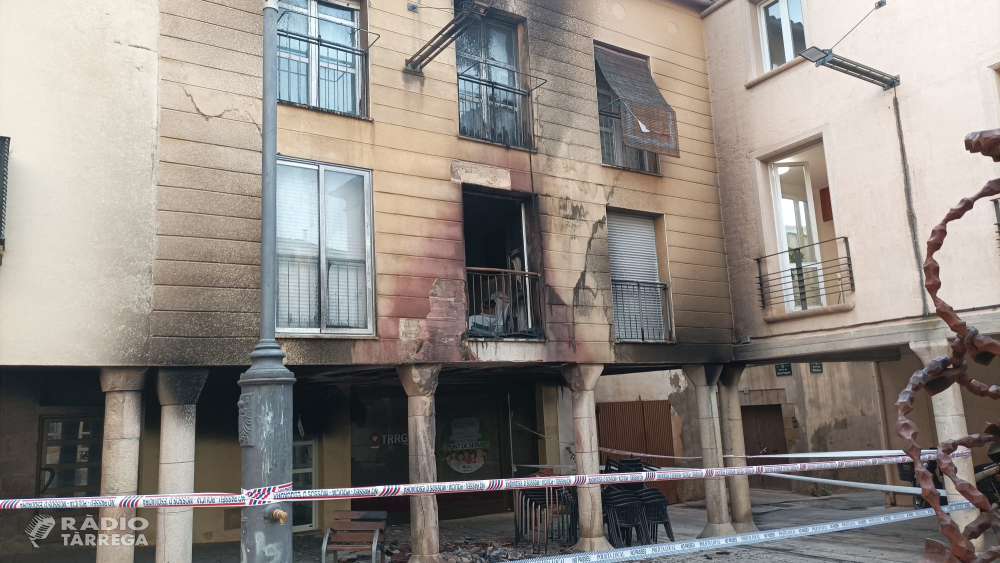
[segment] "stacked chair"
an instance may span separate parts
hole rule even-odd
[[[579,535],[579,516],[575,487],[554,487],[539,489],[519,489],[514,491],[515,507],[515,545],[527,543],[534,554],[547,553],[548,541],[567,543],[576,543]]]
[[[662,525],[671,542],[675,541],[674,535],[667,510],[668,500],[658,489],[646,487],[644,483],[626,483],[606,486],[602,491],[602,499],[606,528],[610,543],[617,548],[631,546],[634,529],[636,538],[640,544],[657,543],[658,527]],[[658,468],[644,464],[640,459],[625,459],[617,461],[608,460],[605,466],[605,473],[621,472],[626,473],[650,471]]]

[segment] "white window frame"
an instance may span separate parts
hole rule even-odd
[[[808,234],[813,241],[812,245],[816,245],[813,261],[803,261],[803,268],[814,267],[817,271],[817,283],[819,287],[826,287],[822,269],[823,260],[817,243],[821,242],[818,237],[818,228],[816,224],[816,211],[808,162],[794,162],[772,162],[769,166],[769,171],[776,237],[778,246],[780,267],[781,271],[791,271],[793,265],[788,254],[789,249],[785,232],[782,204],[783,196],[782,192],[779,167],[802,167],[805,181],[806,203],[809,222]],[[799,311],[803,308],[798,302],[794,284],[790,283],[786,286],[782,283],[786,311]],[[825,292],[819,291],[820,307],[827,305]],[[796,223],[799,220],[796,214]]]
[[[280,157],[277,164],[299,167],[318,171],[319,219],[320,321],[320,328],[285,328],[276,326],[276,333],[284,335],[321,335],[366,337],[375,336],[375,305],[373,205],[372,171],[363,169],[320,162]],[[325,176],[327,170],[360,175],[364,177],[365,220],[365,237],[367,326],[363,328],[326,328],[328,316],[328,298],[326,294],[328,287],[326,262],[325,225],[325,208],[323,204]],[[278,308],[278,299],[276,294],[275,307]],[[278,292],[278,283],[275,283],[275,292]]]
[[[309,446],[312,451],[312,464],[311,468],[305,469],[293,469],[292,474],[310,473],[312,476],[312,486],[314,489],[319,488],[316,480],[317,476],[316,466],[317,466],[317,440],[301,440],[299,441],[293,441],[293,447],[298,446]],[[318,528],[318,501],[313,501],[309,502],[312,508],[312,524],[293,526],[293,532],[313,530]]]
[[[333,68],[355,75],[356,104],[352,115],[360,115],[365,113],[363,105],[367,102],[362,97],[363,93],[359,65],[355,65],[353,69],[327,63],[321,63],[319,56],[319,45],[310,42],[308,60],[302,61],[301,57],[283,53],[279,50],[278,56],[308,63],[308,106],[323,109],[319,103],[319,69],[321,65],[325,68]],[[353,44],[349,47],[358,48],[359,39],[357,31],[360,27],[360,4],[348,1],[333,1],[325,0],[321,3],[338,6],[352,11],[354,20],[350,21],[319,13],[319,7],[320,0],[307,0],[308,10],[303,8],[279,1],[279,8],[283,11],[288,11],[307,16],[308,26],[308,36],[313,37],[319,37],[319,19],[355,29]],[[366,66],[364,70],[367,80],[367,57],[364,58]]]
[[[794,50],[790,19],[788,5],[788,0],[764,0],[758,4],[758,25],[760,33],[761,48],[765,72],[773,70],[770,58],[770,52],[767,34],[766,15],[766,8],[776,3],[779,5],[779,10],[781,18],[782,33],[783,45],[786,59],[785,64],[792,61],[797,55]],[[803,13],[803,24],[805,18]]]

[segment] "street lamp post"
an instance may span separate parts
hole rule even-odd
[[[240,376],[239,423],[239,437],[242,453],[242,486],[244,490],[287,484],[292,480],[292,386],[295,381],[294,374],[283,365],[284,354],[275,340],[276,250],[277,30],[278,0],[263,0],[262,176],[260,284],[260,339],[250,356],[252,365]],[[241,532],[241,562],[291,561],[292,525],[284,523],[290,511],[289,503],[274,503],[269,505],[244,507],[242,513]]]

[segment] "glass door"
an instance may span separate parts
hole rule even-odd
[[[294,489],[316,489],[316,473],[315,469],[316,445],[314,440],[293,442],[293,469],[292,481]],[[317,502],[292,502],[292,517],[293,531],[316,530],[317,510]]]
[[[800,162],[780,162],[770,164],[778,243],[782,272],[781,281],[786,303],[791,304],[794,311],[825,305],[820,252],[816,245],[818,241],[815,223],[815,210],[808,164]]]

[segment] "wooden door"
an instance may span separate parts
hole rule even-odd
[[[744,436],[747,455],[788,454],[785,438],[784,424],[781,405],[761,405],[759,406],[742,406],[741,411],[743,420]],[[749,487],[782,490],[791,490],[791,480],[761,476],[749,476]],[[765,465],[787,463],[788,458],[757,458],[747,460],[747,465]]]
[[[669,400],[635,401],[597,404],[598,434],[599,446],[614,449],[639,453],[674,456],[674,449]],[[676,482],[671,481],[645,483],[647,486],[659,489],[672,503],[677,501]],[[655,458],[643,458],[648,462],[661,467],[675,466],[674,460]],[[600,453],[602,464],[608,459],[616,460],[635,456]]]

